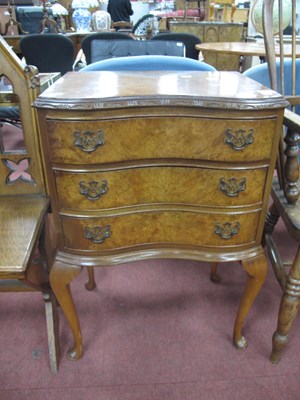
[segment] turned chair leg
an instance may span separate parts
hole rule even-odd
[[[271,236],[278,221],[280,215],[279,215],[278,211],[273,203],[269,209],[267,214],[266,221],[264,229],[263,241],[263,245],[267,247],[268,254],[275,276],[283,291],[286,284],[286,273],[283,261],[277,248]]]
[[[278,322],[277,329],[273,336],[273,342],[271,358],[271,362],[278,363],[287,344],[288,340],[288,334],[292,326],[292,324],[298,312],[300,303],[300,247],[299,245],[296,256],[287,279],[286,285],[280,306],[278,318]]]

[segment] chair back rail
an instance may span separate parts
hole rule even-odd
[[[290,40],[290,45],[292,49],[291,65],[288,72],[285,67],[284,40],[286,39],[283,34],[283,15],[284,13],[282,0],[264,0],[262,9],[263,15],[263,23],[264,39],[266,51],[266,57],[268,65],[271,88],[284,94],[289,93],[286,97],[291,105],[291,110],[295,112],[295,106],[300,103],[299,93],[296,92],[296,30],[296,0],[291,0],[291,18],[292,32]],[[279,182],[289,204],[295,204],[299,197],[299,190],[297,184],[299,177],[299,163],[298,159],[299,151],[298,147],[300,136],[300,127],[295,122],[297,118],[290,121],[293,115],[291,112],[286,112],[284,122],[285,127],[280,145],[278,154],[277,167]],[[279,70],[276,65],[275,47],[277,44],[280,49],[280,55],[279,59],[280,65]],[[285,74],[290,74],[290,87],[286,87]],[[274,26],[274,17],[278,12],[278,25],[278,30]],[[276,29],[277,35],[274,34]]]

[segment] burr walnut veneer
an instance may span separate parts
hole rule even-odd
[[[236,347],[245,348],[247,343],[242,334],[242,326],[252,304],[264,281],[266,270],[266,261],[261,242],[278,144],[286,102],[280,95],[235,72],[105,72],[69,73],[40,95],[34,103],[38,110],[42,146],[58,242],[56,258],[51,271],[51,285],[70,324],[76,343],[68,353],[69,359],[79,359],[82,354],[82,341],[79,323],[71,295],[69,284],[80,271],[82,266],[97,266],[112,265],[150,258],[177,258],[213,262],[240,261],[248,276],[244,294],[238,310],[234,327],[233,340]]]

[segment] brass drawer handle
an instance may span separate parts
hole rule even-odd
[[[215,230],[214,232],[219,235],[222,239],[229,239],[233,236],[238,234],[240,227],[240,223],[238,222],[233,223],[227,222],[223,224],[219,223],[216,223],[215,226]]]
[[[102,180],[102,182],[92,180],[92,181],[87,182],[81,181],[79,183],[79,190],[80,194],[84,195],[87,199],[92,201],[100,199],[103,195],[105,195],[108,191],[107,181],[106,180]]]
[[[82,151],[90,153],[96,150],[97,147],[100,146],[104,145],[104,138],[103,131],[101,130],[94,132],[88,130],[83,132],[78,131],[74,131],[73,135],[74,139],[74,146],[79,147]]]
[[[225,178],[221,178],[220,181],[219,185],[219,189],[229,197],[233,197],[238,196],[238,194],[246,189],[246,179],[244,176],[243,178],[239,180],[236,178],[231,178],[226,181]]]
[[[239,129],[237,130],[233,133],[232,129],[227,129],[226,133],[225,134],[225,144],[229,145],[233,150],[235,150],[239,151],[245,149],[246,147],[254,142],[254,136],[253,138],[254,131],[253,127],[247,132],[243,129]]]
[[[100,244],[104,242],[107,237],[108,239],[111,235],[111,230],[110,225],[106,225],[102,227],[100,226],[89,227],[85,227],[84,232],[84,237],[89,240],[93,242],[93,243]]]

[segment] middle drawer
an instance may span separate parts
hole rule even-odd
[[[152,166],[150,167],[132,167],[125,169],[94,171],[84,173],[54,170],[59,206],[60,208],[76,210],[91,210],[116,208],[146,204],[161,204],[165,203],[216,206],[242,206],[262,203],[263,189],[265,185],[267,171],[266,167],[243,170],[214,169],[197,167]]]

